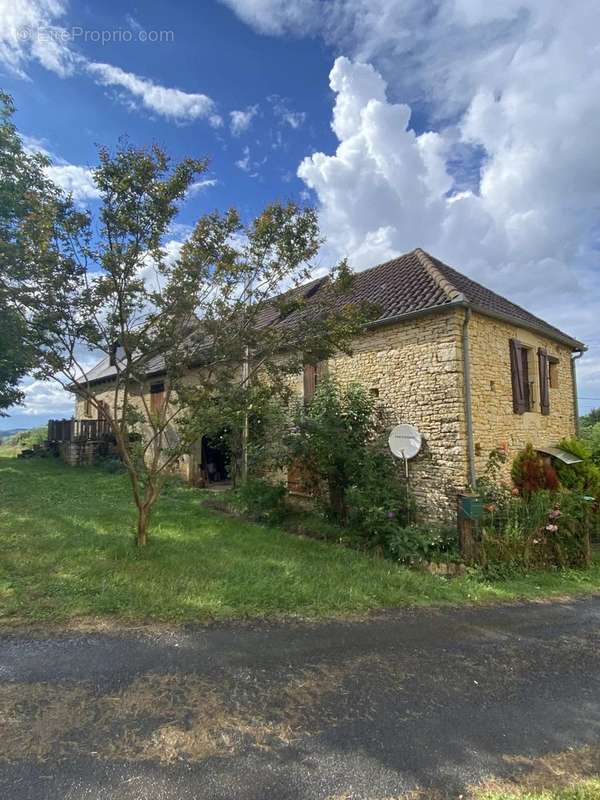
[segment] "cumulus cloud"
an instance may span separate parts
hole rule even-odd
[[[453,191],[454,182],[448,168],[455,133],[429,131],[418,135],[410,127],[411,110],[406,104],[389,102],[385,80],[372,66],[338,57],[330,75],[330,85],[336,96],[331,127],[340,142],[334,155],[316,153],[302,162],[297,173],[318,196],[322,224],[331,248],[338,254],[346,254],[361,268],[418,245],[539,309],[551,307],[558,291],[563,304],[570,294],[574,302],[586,282],[595,280],[586,267],[599,261],[590,247],[594,221],[590,206],[600,190],[600,172],[593,166],[579,165],[574,142],[561,142],[552,128],[550,114],[539,122],[535,111],[527,108],[528,93],[495,99],[483,94],[475,96],[460,125],[462,139],[483,145],[486,153],[479,190]],[[600,128],[592,137],[578,143],[589,158]],[[514,116],[531,117],[530,137],[523,131]],[[565,120],[572,137],[577,136],[577,121]],[[560,151],[567,163],[553,163]],[[537,146],[543,139],[548,149]],[[589,98],[590,111],[596,99]]]
[[[252,105],[254,106],[249,106],[244,110],[235,110],[230,112],[230,129],[233,136],[238,136],[249,128],[254,118],[258,112],[258,105]]]
[[[322,6],[318,21],[274,1],[226,0],[239,16],[264,34],[320,35],[350,57],[335,64],[330,80],[335,96],[332,126],[339,143],[333,152],[315,153],[300,164],[299,173],[316,198],[332,258],[347,253],[359,268],[420,244],[477,279],[510,296],[599,350],[597,326],[600,268],[597,210],[600,204],[600,163],[595,152],[600,135],[600,67],[597,34],[600,12],[596,0],[577,0],[567,7],[557,0],[508,0],[500,5],[478,0],[443,0],[434,7],[416,0],[343,0]],[[583,360],[594,364],[593,352]]]

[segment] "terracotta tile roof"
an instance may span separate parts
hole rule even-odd
[[[406,314],[439,309],[452,304],[465,304],[482,313],[501,317],[537,331],[551,338],[561,340],[576,349],[583,347],[582,343],[519,306],[474,281],[419,248],[382,264],[355,274],[353,285],[348,293],[336,299],[336,306],[363,301],[371,302],[378,307],[379,315],[373,324],[381,324]]]
[[[371,324],[385,324],[405,315],[441,309],[446,306],[461,304],[466,305],[481,313],[500,317],[565,343],[575,349],[584,348],[582,343],[524,309],[467,277],[421,249],[417,248],[394,259],[355,274],[351,290],[333,299],[333,305],[338,308],[351,303],[369,302],[378,308],[378,316]],[[320,278],[290,290],[281,296],[287,299],[303,298],[309,311],[311,300],[326,292],[329,284],[327,278]],[[264,325],[283,324],[297,324],[306,312],[296,310],[282,320],[275,305],[262,311],[260,323]],[[116,372],[106,356],[89,373],[90,382],[111,378]],[[147,375],[156,374],[164,369],[164,360],[157,355],[148,366]]]

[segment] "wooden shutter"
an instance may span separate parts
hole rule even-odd
[[[549,382],[549,360],[547,350],[544,348],[538,348],[539,379],[540,387],[540,407],[542,415],[548,415],[550,411]]]
[[[317,373],[316,366],[312,364],[306,364],[304,367],[303,379],[304,401],[305,404],[310,403],[314,395],[316,387],[316,381]]]
[[[526,396],[525,377],[523,367],[523,346],[517,339],[510,339],[510,350],[511,372],[513,403],[513,409],[515,413],[522,414],[526,411],[528,406]]]

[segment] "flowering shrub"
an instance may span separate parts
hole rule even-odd
[[[512,465],[511,474],[514,485],[522,494],[526,495],[543,490],[557,490],[559,486],[559,480],[555,469],[540,457],[530,443],[515,458]]]

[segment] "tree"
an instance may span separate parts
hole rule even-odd
[[[588,441],[592,435],[593,428],[600,423],[600,408],[593,408],[588,414],[580,416],[579,423],[581,434],[581,438]]]
[[[19,388],[19,381],[34,364],[34,351],[27,345],[26,332],[21,316],[9,302],[9,290],[27,275],[27,271],[36,271],[46,257],[57,219],[71,213],[72,207],[45,175],[44,169],[48,162],[42,154],[31,154],[26,151],[12,121],[14,107],[11,97],[0,91],[0,416],[5,416],[5,409],[22,401],[23,395]]]
[[[253,402],[268,385],[271,396],[289,392],[289,377],[308,359],[316,359],[346,348],[369,311],[343,305],[337,308],[335,300],[351,279],[345,263],[334,273],[321,299],[307,303],[304,293],[293,288],[310,273],[310,261],[319,249],[320,242],[315,212],[292,205],[270,204],[257,219],[244,226],[236,210],[202,216],[178,255],[170,258],[164,245],[169,228],[193,180],[207,169],[205,160],[187,159],[173,166],[161,148],[140,149],[123,142],[113,154],[103,147],[93,176],[101,198],[96,221],[69,208],[56,225],[48,257],[10,288],[11,305],[27,324],[27,340],[35,352],[39,375],[52,378],[84,398],[106,418],[129,477],[137,514],[136,540],[139,546],[147,543],[150,515],[170,470],[202,435],[226,424],[236,442],[244,442]],[[101,405],[85,362],[104,353],[106,367],[112,365],[109,403]],[[148,375],[159,363],[165,389],[161,405],[153,406],[148,395]],[[201,380],[190,381],[191,368],[201,370]]]
[[[297,408],[294,431],[289,440],[291,459],[302,466],[305,474],[312,477],[314,490],[318,492],[322,484],[327,485],[327,498],[330,514],[338,523],[345,524],[348,516],[347,495],[350,486],[360,482],[363,469],[370,456],[369,446],[381,432],[383,420],[373,398],[359,385],[353,383],[344,392],[332,381],[327,379],[318,385],[313,399],[305,409]]]

